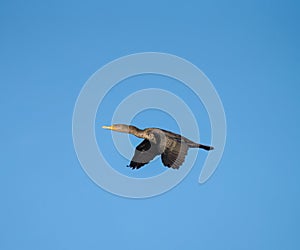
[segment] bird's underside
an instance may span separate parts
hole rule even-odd
[[[161,155],[161,160],[164,166],[175,169],[178,169],[183,163],[187,154],[189,148],[198,148],[203,145],[194,142],[178,134],[166,130],[154,128],[150,129],[152,133],[156,139],[155,142],[150,141],[146,139],[143,141],[136,147],[134,155],[131,161],[129,166],[133,169],[138,169],[153,160],[156,156]],[[163,147],[160,146],[163,144]]]
[[[164,166],[173,168],[178,169],[183,163],[189,147],[186,143],[179,143],[173,140],[170,146],[166,146],[164,151],[160,153],[158,146],[146,139],[136,147],[134,155],[131,161],[129,166],[133,169],[138,169],[145,165],[155,158],[156,156],[161,155],[161,159]]]

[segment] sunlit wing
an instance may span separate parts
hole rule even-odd
[[[174,142],[172,146],[165,149],[161,156],[161,159],[165,167],[166,166],[174,169],[178,169],[183,163],[187,154],[188,148],[188,147],[185,143],[175,142]]]

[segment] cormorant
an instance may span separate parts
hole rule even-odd
[[[119,132],[132,134],[140,138],[144,138],[144,140],[136,147],[134,155],[131,161],[129,166],[133,169],[138,169],[153,160],[156,155],[161,155],[161,159],[164,166],[170,167],[174,169],[178,169],[183,163],[187,154],[188,148],[201,148],[208,151],[213,149],[213,147],[200,144],[194,142],[181,135],[165,130],[157,128],[147,128],[143,130],[131,125],[117,124],[110,126],[102,126],[102,128],[111,130]]]

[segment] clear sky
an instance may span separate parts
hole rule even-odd
[[[300,215],[299,118],[300,95],[299,78],[300,64],[299,3],[295,1],[180,1],[170,3],[159,1],[87,1],[83,2],[65,1],[31,1],[2,1],[0,5],[0,109],[2,117],[0,125],[1,132],[0,217],[0,249],[207,249],[300,249]],[[224,155],[217,170],[209,181],[201,186],[198,182],[199,174],[207,153],[200,151],[195,165],[187,177],[171,191],[153,198],[136,200],[118,197],[103,190],[93,183],[81,168],[73,147],[72,134],[72,115],[76,99],[85,82],[94,72],[107,63],[121,56],[144,51],[155,51],[175,54],[188,60],[198,67],[210,78],[222,99],[227,119],[227,140]],[[180,85],[165,77],[142,77],[130,79],[133,83],[129,89],[121,85],[110,95],[121,100],[125,93],[135,91],[139,81],[150,87],[159,87],[164,83],[164,88],[182,96],[193,110],[200,109],[197,118],[201,124],[201,141],[210,143],[210,128],[205,109]],[[129,174],[128,161],[118,155],[111,145],[111,134],[100,127],[110,121],[113,106],[106,105],[107,109],[97,115],[100,129],[96,131],[97,139],[105,135],[105,142],[101,143],[107,159],[122,173]],[[135,116],[134,123],[140,127],[155,126],[177,131],[178,127],[172,118],[158,111],[150,110]],[[158,159],[143,169],[145,176],[164,169]],[[139,139],[131,138],[133,145],[139,143]]]

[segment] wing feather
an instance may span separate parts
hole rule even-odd
[[[152,160],[153,160],[156,155],[160,155],[159,154],[155,146],[151,144],[149,140],[145,139],[136,147],[134,155],[130,163],[129,167],[130,167],[133,169],[138,169],[148,163]]]
[[[187,144],[183,142],[180,143],[180,142],[174,140],[170,146],[166,148],[164,152],[161,155],[161,159],[164,165],[165,166],[170,167],[174,169],[178,169],[183,163],[187,154],[188,148],[189,148]]]

